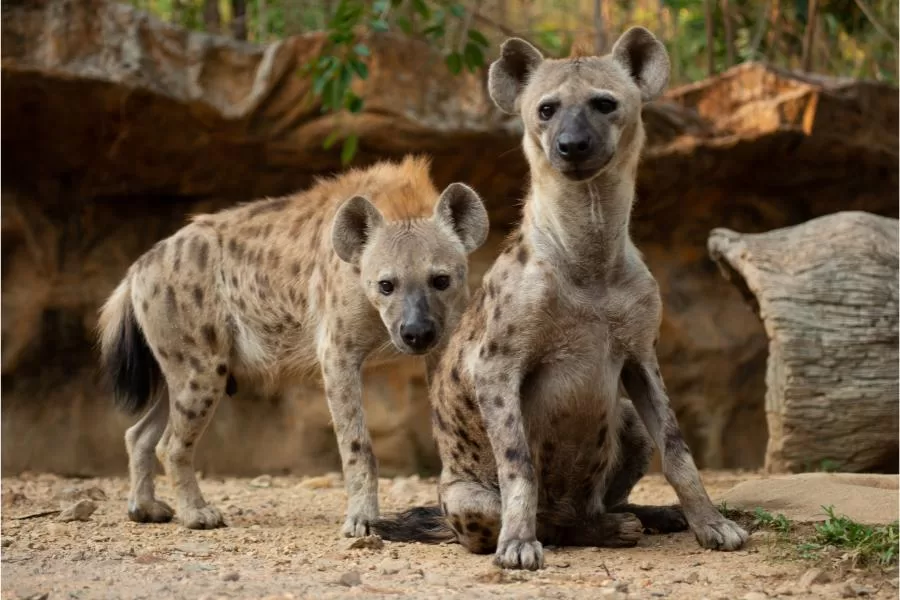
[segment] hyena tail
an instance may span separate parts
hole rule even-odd
[[[163,377],[160,367],[148,344],[143,332],[135,317],[131,294],[130,278],[126,278],[118,286],[101,309],[98,324],[102,365],[112,383],[116,405],[125,412],[133,414],[143,410],[160,385]]]
[[[419,542],[431,544],[456,541],[456,535],[449,525],[439,506],[432,507],[416,507],[392,516],[379,518],[370,524],[371,530],[385,540],[403,542]]]

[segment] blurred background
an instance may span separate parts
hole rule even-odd
[[[131,419],[114,412],[108,389],[98,371],[94,334],[97,310],[134,260],[157,241],[181,227],[189,215],[306,187],[314,177],[412,152],[430,154],[437,185],[464,180],[483,194],[491,213],[492,238],[472,259],[473,286],[489,266],[505,233],[516,222],[527,181],[518,120],[496,111],[485,90],[486,68],[506,36],[528,38],[548,56],[565,56],[575,42],[606,52],[626,27],[643,24],[664,41],[673,63],[669,93],[643,110],[648,135],[631,230],[662,290],[665,311],[659,355],[671,399],[700,467],[761,469],[769,435],[765,408],[767,337],[761,322],[737,287],[723,278],[707,253],[707,237],[715,226],[759,233],[847,209],[898,217],[898,4],[889,0],[708,0],[472,1],[136,0],[128,4],[97,0],[8,1],[2,6],[2,471],[5,476],[28,470],[79,476],[126,472],[123,434]],[[261,397],[246,389],[222,404],[198,451],[197,469],[216,474],[311,473],[339,470],[340,465],[326,405],[316,380],[274,397]],[[366,374],[366,409],[383,475],[437,472],[421,364],[410,359],[371,365]]]

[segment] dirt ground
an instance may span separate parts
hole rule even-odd
[[[201,479],[206,497],[224,510],[229,527],[212,531],[189,531],[176,524],[140,525],[126,520],[126,479],[64,479],[47,474],[2,479],[2,599],[74,598],[355,598],[359,597],[466,598],[623,598],[720,599],[898,597],[896,572],[855,571],[839,564],[819,565],[826,572],[810,587],[801,580],[812,565],[784,557],[784,547],[774,543],[772,533],[756,531],[744,551],[724,553],[701,550],[690,533],[646,537],[634,549],[547,548],[545,569],[536,573],[501,571],[491,565],[491,557],[468,554],[457,544],[434,546],[388,543],[379,549],[348,549],[350,540],[338,537],[345,499],[338,475],[310,478],[261,476],[255,479]],[[435,482],[414,477],[381,481],[383,512],[435,501]],[[631,500],[646,503],[672,503],[676,496],[659,475],[650,475],[638,485]],[[32,515],[66,506],[82,498],[92,498],[98,507],[86,522],[60,522],[55,514]],[[712,499],[754,474],[707,472],[703,475]],[[159,477],[160,497],[171,500],[169,486]]]

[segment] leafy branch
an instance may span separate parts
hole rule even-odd
[[[395,28],[407,36],[422,39],[433,47],[443,48],[445,65],[452,74],[459,75],[464,69],[474,72],[485,65],[484,52],[491,43],[481,32],[471,26],[474,13],[458,2],[417,0],[377,0],[371,3],[364,0],[341,0],[326,26],[326,41],[321,52],[301,69],[301,75],[311,78],[313,96],[319,99],[322,113],[350,114],[361,113],[365,100],[352,90],[355,81],[365,81],[369,75],[368,61],[372,55],[369,46],[359,40],[369,33],[385,33]],[[351,162],[358,149],[359,137],[355,132],[348,133],[338,128],[325,139],[323,146],[329,150],[342,136],[341,162],[345,165]],[[448,41],[455,32],[457,41],[452,50],[447,49]]]

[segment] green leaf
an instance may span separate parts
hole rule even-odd
[[[429,19],[431,15],[431,12],[425,0],[412,0],[412,4],[414,9],[425,19]]]
[[[445,62],[448,68],[453,75],[458,75],[462,70],[462,66],[463,56],[456,52],[454,52],[445,57]]]
[[[369,72],[366,64],[360,61],[356,60],[351,60],[350,64],[353,69],[361,80],[366,80],[369,74]]]
[[[362,98],[356,95],[351,92],[347,95],[347,99],[346,106],[347,110],[352,113],[358,113],[362,111],[364,102]]]
[[[465,8],[462,4],[454,3],[449,8],[450,13],[454,16],[460,19],[464,18],[465,14]]]
[[[376,0],[373,4],[373,10],[378,13],[384,13],[389,8],[391,4],[390,0]]]
[[[370,54],[370,50],[366,45],[362,44],[358,44],[353,47],[354,53],[359,56],[368,57]]]
[[[410,21],[406,17],[402,16],[398,16],[396,19],[397,24],[404,33],[408,34],[412,34],[412,25]]]
[[[481,46],[485,47],[489,47],[490,43],[486,37],[480,32],[471,28],[468,32],[468,36],[469,40]]]
[[[387,22],[383,19],[379,18],[371,21],[370,25],[373,31],[380,32],[385,32],[389,31],[389,26]]]
[[[341,162],[345,166],[351,162],[356,153],[358,145],[358,137],[356,134],[352,134],[344,140],[344,141],[341,153]]]
[[[442,25],[432,25],[424,30],[423,35],[439,38],[445,36],[445,27]]]
[[[470,71],[473,72],[484,64],[484,56],[479,46],[470,42],[465,45],[464,56],[465,62]]]
[[[313,93],[317,96],[321,96],[324,88],[329,83],[330,79],[323,75],[319,75],[314,79],[313,86]]]
[[[340,131],[336,130],[327,136],[323,143],[323,149],[330,149],[334,144],[340,136]]]

